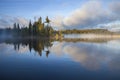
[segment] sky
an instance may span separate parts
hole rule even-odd
[[[22,25],[28,25],[30,18],[33,22],[35,18],[39,18],[40,16],[43,17],[43,21],[44,21],[46,16],[50,16],[49,17],[51,20],[51,25],[56,29],[77,29],[96,28],[108,28],[113,30],[116,29],[119,30],[120,28],[120,15],[119,17],[120,11],[120,1],[118,0],[0,0],[0,28],[12,27],[12,26],[14,22],[19,23]],[[114,27],[115,25],[115,28]]]

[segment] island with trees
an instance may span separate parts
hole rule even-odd
[[[10,28],[0,29],[0,38],[5,38],[3,37],[11,38],[9,37],[16,38],[40,38],[55,39],[60,39],[64,37],[64,35],[69,34],[95,34],[108,35],[112,35],[116,34],[114,35],[119,35],[120,33],[116,32],[112,32],[106,29],[85,29],[81,30],[83,29],[79,30],[75,29],[69,30],[71,29],[67,30],[69,29],[65,30],[54,30],[50,24],[51,20],[47,17],[49,16],[47,16],[44,23],[42,20],[42,17],[38,18],[38,20],[36,20],[32,23],[30,19],[29,24],[28,26],[20,26],[19,23],[15,23],[13,24],[13,28]]]
[[[7,37],[5,36],[10,37],[14,38],[12,37],[17,38],[37,38],[35,37],[44,38],[57,38],[62,36],[59,31],[55,31],[50,24],[50,19],[48,17],[47,15],[45,22],[42,22],[42,17],[38,18],[38,20],[32,23],[30,19],[29,24],[28,26],[20,26],[19,23],[15,23],[13,24],[13,28],[10,28],[0,29],[0,37]]]

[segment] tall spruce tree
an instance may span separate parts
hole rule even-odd
[[[29,22],[29,35],[32,35],[33,33],[31,20]]]

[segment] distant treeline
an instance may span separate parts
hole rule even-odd
[[[61,33],[64,34],[87,34],[91,33],[96,34],[115,34],[115,32],[112,32],[106,29],[86,29],[80,30],[74,29],[72,30],[61,30]]]

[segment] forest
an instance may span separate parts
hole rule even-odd
[[[32,23],[30,19],[29,24],[28,26],[20,26],[19,23],[15,23],[13,24],[13,28],[10,28],[0,29],[0,35],[3,35],[4,33],[4,36],[8,36],[21,37],[37,37],[35,36],[39,37],[37,36],[42,37],[47,37],[54,36],[55,35],[54,31],[55,32],[51,26],[50,23],[50,19],[48,17],[47,15],[46,20],[45,22],[42,22],[42,17],[38,18],[38,20]]]

